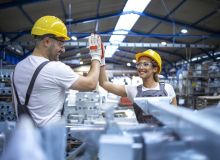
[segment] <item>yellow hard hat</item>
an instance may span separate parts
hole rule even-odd
[[[55,37],[64,37],[66,41],[71,39],[67,36],[67,29],[64,23],[58,18],[54,16],[44,16],[37,20],[32,29],[31,34],[34,38],[36,36],[34,35],[41,36],[47,34],[53,34],[57,36]]]
[[[142,53],[138,53],[135,55],[136,59],[136,62],[139,62],[140,57],[145,56],[149,57],[155,60],[158,64],[158,70],[157,74],[159,74],[161,72],[161,68],[162,62],[160,55],[156,52],[150,49],[148,50],[146,50],[146,51]]]

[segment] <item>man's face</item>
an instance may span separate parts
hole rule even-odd
[[[59,61],[59,57],[61,54],[62,53],[66,52],[65,51],[64,42],[65,42],[65,38],[57,37],[50,37],[51,43],[50,47],[48,49],[48,57],[50,61]]]

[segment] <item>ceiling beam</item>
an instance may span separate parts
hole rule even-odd
[[[15,1],[3,3],[1,3],[0,8],[0,9],[4,9],[14,7],[18,7],[18,6],[30,4],[35,3],[47,1],[50,1],[48,0],[18,0],[20,1]]]
[[[214,11],[212,12],[199,20],[191,25],[191,26],[195,26],[196,25],[202,21],[215,14],[219,12],[216,11]]]
[[[60,0],[60,1],[62,8],[62,9],[66,20],[68,18],[66,13],[65,8],[63,2],[63,0]]]
[[[214,57],[206,51],[204,49],[200,48],[197,48],[203,52],[199,54],[205,53],[209,58],[213,59],[213,61],[216,61],[216,58]],[[176,50],[172,53],[174,53],[178,51],[183,49],[184,48],[180,48]],[[172,42],[171,40],[164,39],[165,41]],[[181,43],[183,42],[177,41],[177,43]],[[162,39],[164,38],[159,38]],[[186,60],[185,58],[184,60]],[[169,53],[168,52],[168,54],[169,54]]]
[[[101,5],[101,0],[99,0],[99,3],[97,16],[99,16]],[[98,29],[99,20],[96,21],[95,33],[97,33]]]
[[[188,0],[184,0],[178,5],[176,5],[178,6],[174,8],[170,13],[170,15],[174,12],[186,2]],[[161,20],[159,23],[148,32],[148,34],[152,34],[150,33],[153,32],[162,22]],[[169,14],[168,15],[163,18],[168,18]]]
[[[165,59],[162,59],[162,61],[164,61],[171,65],[171,67],[176,68],[174,69],[178,70],[177,67],[172,64],[172,63]]]
[[[125,12],[121,12],[113,14],[106,15],[102,16],[91,17],[91,18],[75,21],[72,21],[70,24],[72,25],[78,24],[81,23],[87,23],[92,22],[103,19],[115,17],[128,14],[135,14],[145,17],[158,20],[164,22],[171,23],[173,22],[169,19],[168,19],[161,17],[149,14],[133,11],[127,11]],[[184,23],[176,21],[175,22],[176,25],[185,26],[183,27],[194,29],[200,31],[218,35],[220,34],[220,32],[218,32],[211,30],[207,29],[204,31],[204,28],[193,26],[189,24]],[[70,23],[65,23],[66,25],[70,25],[68,24]]]
[[[177,37],[182,38],[180,37],[185,38],[220,38],[220,35],[181,35],[165,34],[146,34],[130,31],[127,32],[129,32],[132,34],[114,34],[115,35],[133,36],[140,37],[138,36],[151,37]],[[0,32],[0,34],[10,34],[25,35],[29,35],[31,34],[31,30],[27,31],[21,32]],[[90,33],[68,33],[68,35],[74,35],[74,36],[78,35],[82,35],[86,37],[90,36],[92,34]],[[97,33],[98,35],[103,36],[112,36],[113,34],[113,33]],[[111,31],[111,32],[115,32],[119,30],[114,30],[115,31]],[[126,31],[128,30],[122,30],[125,31]],[[121,30],[119,31],[123,31]]]
[[[216,58],[212,56],[206,51],[205,50],[200,48],[199,50],[200,50],[204,53],[211,59],[215,62],[216,62]]]
[[[178,56],[185,60],[186,60],[186,58],[179,54],[165,51],[158,49],[154,48],[153,50],[161,52],[172,55]],[[121,49],[117,49],[117,51],[124,52],[132,54],[137,54],[134,52],[126,51]],[[151,48],[147,48],[145,49],[149,49]]]
[[[29,21],[34,25],[34,23],[28,15],[23,9],[22,6],[18,6],[18,7]]]

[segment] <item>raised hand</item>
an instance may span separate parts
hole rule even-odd
[[[101,37],[96,34],[95,35],[92,33],[88,40],[89,50],[90,48],[90,53],[92,58],[91,61],[93,60],[97,60],[101,63],[102,50],[101,43],[102,45],[101,41]]]

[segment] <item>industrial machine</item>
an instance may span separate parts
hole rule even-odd
[[[219,159],[220,153],[218,150],[220,146],[220,141],[218,140],[220,136],[220,126],[219,122],[220,112],[220,106],[211,107],[200,111],[195,111],[188,108],[173,106],[169,104],[170,100],[165,97],[161,97],[159,98],[136,98],[135,101],[146,113],[153,115],[165,125],[162,127],[145,124],[131,125],[119,125],[114,121],[113,112],[113,108],[109,108],[106,112],[106,119],[107,123],[106,126],[99,125],[85,126],[73,126],[69,127],[69,132],[71,136],[84,142],[84,148],[75,149],[77,153],[84,152],[84,159],[96,159],[98,156],[100,160],[160,160],[164,159],[169,160],[215,160]]]
[[[164,124],[164,126],[160,126],[147,124],[127,123],[119,123],[116,121],[114,104],[101,104],[106,105],[105,116],[104,116],[106,123],[90,123],[92,124],[69,123],[65,125],[66,131],[66,135],[62,127],[62,125],[50,127],[45,127],[43,135],[46,135],[45,141],[47,145],[45,150],[36,140],[39,131],[32,131],[24,132],[24,130],[17,131],[15,129],[15,133],[9,141],[9,143],[2,143],[3,152],[5,150],[4,146],[7,145],[5,156],[12,157],[14,152],[18,160],[25,160],[25,157],[18,157],[28,154],[28,152],[20,148],[28,149],[24,146],[29,146],[33,147],[41,154],[48,160],[54,160],[54,156],[55,152],[62,159],[64,144],[63,146],[64,138],[75,140],[79,145],[68,152],[65,160],[97,160],[98,157],[101,160],[186,160],[218,160],[220,156],[219,148],[220,144],[219,138],[220,136],[220,126],[219,122],[220,118],[220,102],[219,105],[203,109],[198,111],[183,107],[175,106],[169,104],[171,99],[167,97],[154,97],[148,98],[135,98],[135,102],[139,105],[146,114],[151,114],[154,116]],[[8,137],[5,131],[2,137]],[[19,128],[23,129],[22,122]],[[5,138],[0,138],[1,140],[5,140]],[[8,148],[13,149],[13,151],[9,150]],[[24,126],[27,126],[26,121]]]

